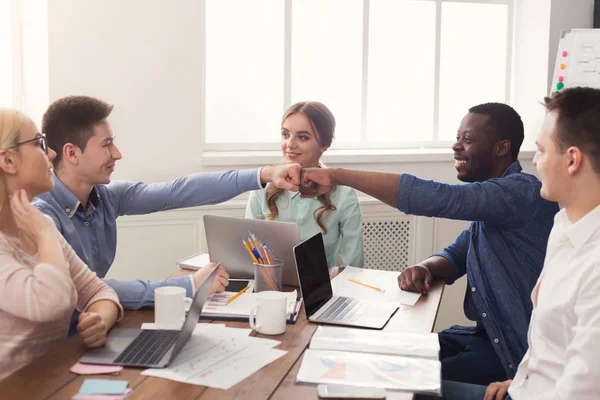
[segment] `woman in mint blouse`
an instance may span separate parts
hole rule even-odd
[[[362,217],[357,195],[353,189],[345,186],[334,187],[327,193],[316,198],[301,198],[299,193],[280,189],[269,185],[266,189],[251,192],[246,210],[246,218],[294,222],[299,226],[301,239],[305,240],[318,232],[322,232],[329,267],[345,266],[364,267],[362,228]],[[286,111],[282,119],[281,138],[281,148],[285,163],[298,163],[307,168],[320,166],[320,157],[330,146],[334,137],[335,127],[335,118],[329,109],[320,102],[301,102],[293,105]]]

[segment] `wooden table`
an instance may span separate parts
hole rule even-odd
[[[236,398],[251,399],[318,399],[316,385],[295,384],[295,378],[300,365],[301,357],[308,345],[317,325],[306,321],[303,311],[296,324],[288,325],[285,334],[278,336],[263,336],[282,342],[277,348],[287,351],[286,355],[271,363],[227,391],[177,382],[164,379],[140,375],[142,369],[125,368],[119,375],[83,376],[73,374],[68,370],[86,351],[86,347],[78,336],[71,338],[32,363],[8,377],[0,382],[0,398],[5,399],[45,399],[60,400],[69,399],[78,392],[84,380],[89,377],[128,380],[129,386],[135,392],[127,399],[182,399],[232,399]],[[431,332],[434,324],[444,287],[443,281],[435,281],[428,296],[422,296],[414,307],[401,307],[387,324],[384,330],[391,331]],[[144,322],[153,322],[154,310],[126,311],[125,318],[116,326],[121,327],[139,327]],[[387,399],[411,399],[413,395],[405,393],[389,393]],[[226,326],[248,328],[250,324],[243,322],[227,322]],[[224,321],[213,321],[218,324]],[[258,335],[253,331],[251,335]]]

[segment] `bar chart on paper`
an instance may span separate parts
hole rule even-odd
[[[596,88],[600,89],[600,29],[574,29],[563,31],[559,42],[555,68],[551,92],[558,91],[566,88],[579,86]]]

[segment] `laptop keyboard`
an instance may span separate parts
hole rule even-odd
[[[361,303],[351,298],[343,297],[340,296],[323,312],[319,318],[320,320],[335,321],[348,321],[357,316],[364,310]]]
[[[154,365],[158,363],[175,342],[180,332],[177,330],[143,330],[123,352],[116,358],[115,363],[129,365],[138,365],[142,366],[149,365]]]

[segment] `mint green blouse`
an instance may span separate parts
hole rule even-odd
[[[336,210],[323,217],[322,222],[328,229],[327,235],[322,231],[316,221],[313,214],[315,210],[323,205],[317,198],[301,198],[298,192],[284,191],[278,198],[276,202],[279,212],[277,221],[296,223],[300,229],[301,240],[305,240],[318,232],[322,232],[327,258],[328,266],[345,266],[364,267],[362,216],[361,211],[356,193],[352,188],[339,185],[331,197],[332,203],[336,206]],[[270,214],[266,201],[266,189],[251,191],[246,210],[246,218],[255,219],[266,219],[266,215]]]

